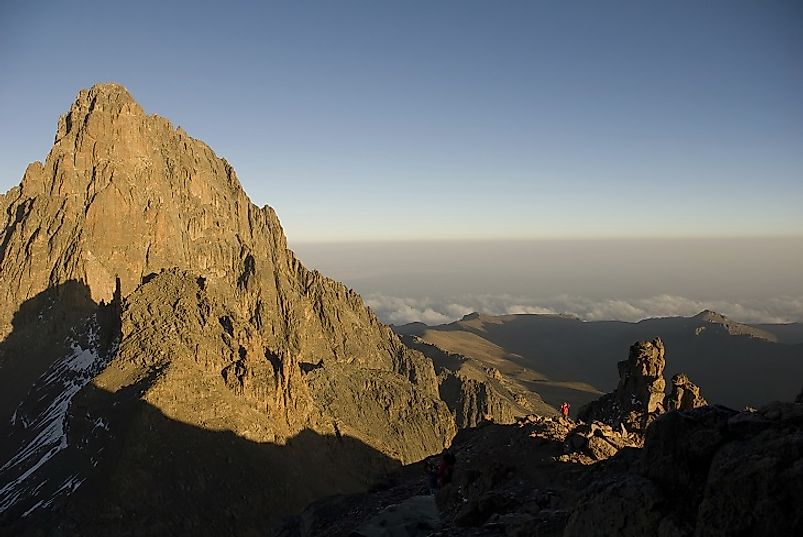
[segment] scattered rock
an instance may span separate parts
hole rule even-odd
[[[642,435],[627,432],[622,426],[619,430],[615,430],[610,426],[600,422],[593,422],[589,424],[582,423],[576,426],[567,437],[565,442],[568,452],[576,451],[583,452],[595,461],[608,459],[626,447],[642,447]]]

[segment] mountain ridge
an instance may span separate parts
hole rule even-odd
[[[635,323],[620,321],[583,321],[569,316],[530,314],[493,316],[477,313],[448,324],[434,326],[411,324],[392,328],[406,337],[418,337],[444,351],[472,357],[512,375],[531,390],[542,395],[547,404],[557,407],[565,400],[578,406],[615,386],[615,378],[606,364],[616,359],[618,350],[637,340],[650,339],[660,335],[665,341],[673,370],[669,376],[686,371],[710,390],[707,395],[714,402],[739,408],[764,404],[774,400],[787,400],[797,392],[795,372],[803,376],[803,348],[798,339],[796,325],[762,325],[758,327],[733,321],[725,316],[707,310],[691,317],[650,318]],[[731,382],[721,383],[722,375],[729,375]]]
[[[100,84],[79,93],[69,112],[59,119],[54,145],[44,162],[29,165],[20,184],[0,199],[0,371],[0,397],[2,480],[10,484],[0,491],[1,518],[36,517],[42,505],[68,505],[84,517],[75,523],[102,534],[117,531],[114,509],[134,517],[147,503],[102,505],[104,525],[93,527],[82,504],[107,495],[115,483],[95,480],[92,492],[79,492],[81,483],[92,481],[96,463],[126,481],[151,470],[137,462],[136,450],[157,454],[158,437],[146,434],[141,441],[128,443],[111,441],[153,411],[202,431],[210,427],[229,431],[254,443],[282,446],[303,433],[336,440],[319,442],[329,471],[285,504],[280,493],[269,510],[248,522],[278,517],[319,496],[367,486],[388,467],[385,462],[353,475],[360,461],[346,455],[351,439],[383,460],[404,464],[441,451],[455,433],[454,421],[438,394],[433,366],[419,353],[409,349],[366,308],[357,292],[304,267],[290,250],[274,209],[251,204],[230,164],[162,117],[146,114],[121,84]],[[166,469],[194,476],[192,447],[168,444],[164,449],[190,452]],[[207,470],[224,485],[234,479],[225,462]],[[200,500],[213,493],[201,481],[182,492]],[[136,409],[117,420],[110,405]],[[174,531],[182,521],[166,518],[164,531]],[[28,400],[31,393],[38,393],[47,413]],[[270,486],[289,487],[294,477],[289,475]],[[336,478],[338,472],[356,477],[341,485]],[[104,437],[118,447],[100,452]],[[206,523],[220,531],[226,521],[215,519]],[[85,424],[84,414],[107,426]],[[65,467],[79,468],[77,475],[63,473]],[[89,391],[106,394],[96,398],[85,395]]]

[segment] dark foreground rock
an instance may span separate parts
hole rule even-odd
[[[484,424],[460,431],[450,449],[457,459],[453,482],[438,491],[436,498],[440,521],[435,525],[425,509],[410,509],[423,504],[427,486],[423,464],[403,469],[386,489],[373,494],[323,501],[278,532],[282,537],[403,535],[408,537],[505,536],[591,537],[596,536],[724,537],[733,535],[770,536],[803,534],[803,517],[797,506],[803,505],[803,402],[774,403],[757,410],[738,411],[721,406],[705,405],[699,389],[684,374],[673,377],[668,412],[662,409],[664,350],[660,340],[633,345],[629,360],[618,364],[621,377],[618,389],[589,407],[583,415],[599,417],[606,421],[575,422],[568,419],[533,415],[518,419],[514,425]]]
[[[574,424],[555,419],[531,416],[510,425],[483,423],[478,428],[465,429],[458,434],[451,448],[457,460],[452,482],[439,490],[433,498],[437,505],[439,517],[437,530],[433,529],[428,509],[411,510],[410,505],[427,505],[420,497],[429,491],[423,463],[407,467],[391,478],[392,487],[369,494],[335,498],[318,502],[299,516],[286,521],[274,534],[283,537],[383,535],[426,536],[539,535],[560,536],[578,492],[589,483],[589,467],[577,461],[559,461],[566,452],[565,439]],[[378,521],[386,520],[384,533],[377,529]]]
[[[803,513],[796,507],[803,504],[803,405],[799,403],[775,403],[755,412],[738,412],[720,407],[705,407],[685,412],[670,412],[656,420],[647,433],[644,447],[635,462],[623,472],[615,472],[585,491],[575,507],[566,527],[565,537],[596,535],[659,535],[683,537],[744,535],[759,536],[798,535],[803,531]]]
[[[549,418],[529,417],[513,425],[488,424],[459,432],[451,449],[457,458],[453,481],[434,496],[439,516],[436,524],[429,509],[410,507],[427,505],[427,487],[423,464],[406,467],[373,493],[322,500],[273,534],[283,537],[404,535],[412,537],[507,536],[601,537],[605,536],[720,537],[743,535],[772,537],[802,534],[803,518],[798,508],[803,502],[803,403],[775,403],[759,410],[739,412],[714,405],[682,412],[672,411],[660,416],[649,428],[642,448],[624,446],[611,457],[594,461],[582,447],[578,452],[571,448],[577,437],[600,429]]]

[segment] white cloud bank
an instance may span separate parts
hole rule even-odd
[[[495,315],[528,313],[533,314],[570,313],[586,321],[616,320],[632,322],[652,317],[689,316],[706,309],[713,310],[740,322],[753,323],[778,323],[803,322],[803,296],[793,297],[780,297],[758,300],[745,300],[737,302],[720,300],[702,301],[671,295],[660,295],[646,298],[594,300],[563,295],[547,299],[538,299],[505,295],[469,295],[444,299],[394,297],[375,293],[364,296],[365,301],[383,322],[399,325],[417,321],[432,325],[452,322],[473,311]]]

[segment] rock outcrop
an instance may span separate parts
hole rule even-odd
[[[690,410],[704,406],[708,404],[701,394],[701,390],[697,385],[690,381],[687,375],[683,373],[679,373],[672,377],[671,381],[672,387],[671,391],[665,401],[667,410]]]
[[[440,390],[441,396],[455,416],[456,424],[458,428],[474,427],[483,421],[493,421],[499,423],[512,423],[522,413],[512,402],[499,394],[488,381],[477,380],[461,376],[452,372],[445,372],[440,375]]]
[[[557,415],[556,411],[544,402],[540,395],[525,389],[519,384],[506,377],[499,369],[481,363],[475,359],[446,351],[413,335],[401,335],[402,341],[409,347],[419,351],[432,360],[437,375],[440,397],[448,406],[454,416],[458,429],[476,426],[484,421],[506,424],[513,423],[519,418],[534,413],[541,413],[547,415]]]
[[[648,431],[644,448],[631,463],[599,480],[584,492],[573,509],[564,533],[565,537],[589,535],[661,535],[677,537],[739,535],[773,536],[799,534],[803,527],[803,514],[793,507],[803,502],[803,490],[800,486],[803,475],[803,405],[796,403],[775,403],[755,412],[737,412],[721,407],[702,407],[686,412],[670,412],[658,418]]]
[[[578,419],[588,422],[597,421],[606,423],[615,427],[624,426],[630,431],[643,431],[656,415],[663,412],[665,381],[663,375],[665,364],[665,349],[660,337],[650,341],[640,341],[631,346],[628,359],[618,363],[619,381],[616,390],[585,406],[578,412]]]
[[[362,488],[395,464],[411,462],[441,451],[455,433],[453,418],[438,396],[438,385],[431,362],[407,347],[365,307],[357,293],[303,266],[289,249],[275,211],[250,203],[232,167],[204,144],[157,116],[147,115],[121,85],[101,84],[80,92],[69,112],[60,119],[54,144],[45,162],[30,164],[20,184],[0,198],[0,361],[3,371],[0,401],[1,423],[12,423],[9,441],[0,446],[5,463],[1,470],[0,508],[6,520],[37,516],[43,504],[55,513],[68,500],[73,522],[87,534],[115,532],[125,516],[140,522],[142,532],[215,531],[235,516],[242,534],[321,495]],[[249,499],[231,513],[208,506],[218,487]],[[322,476],[297,486],[305,463],[325,466]],[[165,484],[149,472],[158,468],[178,480],[161,492],[149,489]],[[40,390],[44,407],[18,406],[28,392]],[[219,446],[242,444],[243,459],[237,462]],[[179,496],[195,514],[180,513],[170,501]],[[93,519],[91,505],[102,496],[109,500]],[[115,482],[92,470],[97,467],[126,485],[114,493]],[[49,479],[71,465],[76,474]],[[210,446],[205,455],[184,442]],[[248,508],[269,499],[270,509]],[[144,465],[143,454],[159,459]],[[249,465],[261,468],[246,476]]]
[[[663,373],[666,364],[665,349],[660,337],[650,341],[636,342],[630,349],[629,360],[618,362],[619,378],[616,390],[582,407],[577,418],[592,425],[597,422],[609,426],[625,435],[624,443],[630,445],[639,445],[638,441],[634,440],[629,433],[643,434],[650,423],[666,411],[679,410],[690,410],[708,405],[707,401],[702,397],[700,388],[683,373],[676,374],[671,380],[672,388],[668,396],[664,395],[665,383]],[[604,444],[603,449],[610,451]]]

